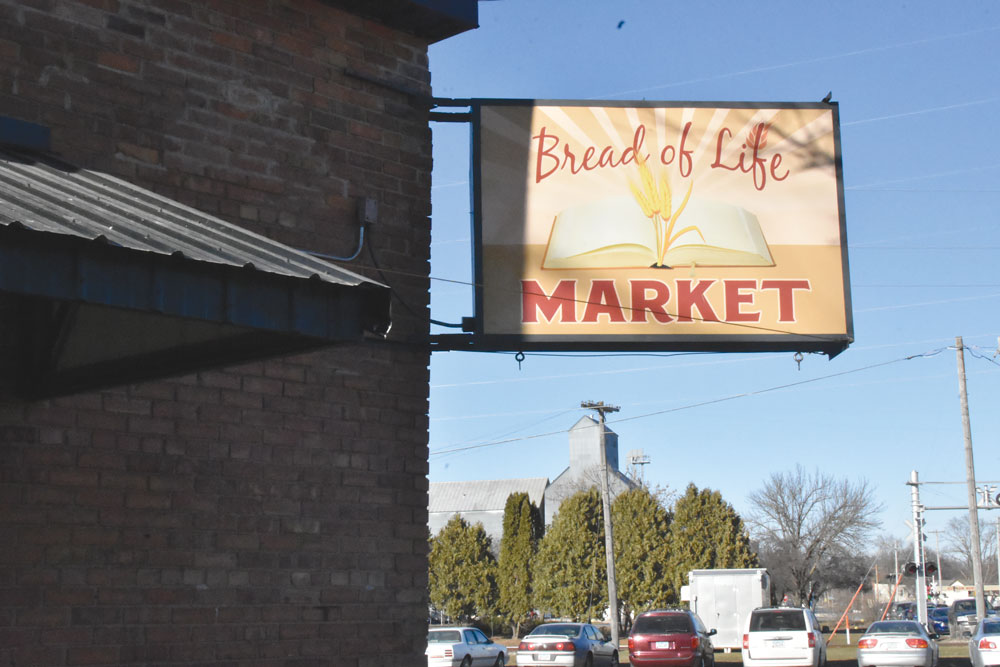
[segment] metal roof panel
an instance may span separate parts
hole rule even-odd
[[[447,512],[504,510],[507,499],[512,493],[519,492],[527,493],[531,501],[540,506],[543,500],[545,490],[548,484],[548,478],[526,478],[521,479],[445,482],[430,483],[429,488],[429,512]]]
[[[73,166],[48,155],[8,147],[0,147],[0,224],[99,241],[129,249],[167,255],[179,255],[192,259],[298,278],[316,278],[325,282],[349,286],[377,282],[245,229],[109,175]]]

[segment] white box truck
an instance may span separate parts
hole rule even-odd
[[[682,586],[681,599],[689,602],[689,608],[699,616],[708,628],[718,630],[713,640],[714,647],[729,650],[742,648],[742,634],[744,621],[752,610],[770,605],[770,580],[766,569],[711,569],[693,570],[688,573],[689,585]]]

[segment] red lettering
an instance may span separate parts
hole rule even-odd
[[[725,321],[730,322],[758,322],[760,318],[760,312],[745,313],[741,311],[741,304],[745,303],[752,304],[754,300],[754,294],[744,292],[744,290],[756,290],[756,280],[724,280],[725,290],[725,304],[726,314]]]
[[[729,166],[722,163],[721,155],[723,146],[724,135],[732,136],[731,132],[728,128],[724,127],[719,132],[717,136],[716,156],[714,162],[709,166],[712,168],[723,168],[731,171],[735,171],[739,169],[741,165]]]
[[[536,144],[535,184],[539,183],[558,171],[567,169],[574,175],[584,171],[590,171],[600,168],[614,168],[629,164],[638,158],[648,159],[648,155],[643,156],[642,151],[645,135],[645,126],[641,124],[636,128],[633,138],[632,145],[624,149],[621,154],[616,156],[615,147],[610,145],[601,148],[599,154],[597,146],[589,146],[583,149],[582,158],[577,159],[577,155],[569,144],[563,144],[562,159],[557,155],[557,148],[562,143],[557,135],[548,133],[545,127],[541,128],[540,133],[532,137]]]
[[[603,168],[615,168],[630,164],[638,159],[643,160],[649,159],[649,155],[643,153],[646,130],[644,125],[639,124],[634,133],[632,143],[618,154],[612,144],[601,147],[588,146],[579,150],[563,143],[557,135],[549,133],[544,126],[532,139],[535,143],[535,184],[562,170],[568,170],[573,174]],[[761,155],[765,133],[761,130],[762,122],[751,135],[751,140],[741,145],[742,149],[734,160],[728,164],[723,161],[722,154],[734,133],[727,127],[721,128],[717,134],[715,159],[709,167],[713,169],[722,169],[751,175],[756,190],[763,191],[768,183],[768,174],[773,181],[780,182],[788,178],[790,170],[781,168],[783,157],[777,152],[768,159]],[[684,126],[677,146],[669,145],[662,148],[659,154],[660,162],[665,165],[677,163],[679,174],[685,178],[691,175],[693,168],[693,151],[687,147],[693,123],[688,122]],[[557,150],[562,145],[561,157]]]
[[[539,310],[547,322],[552,322],[558,312],[559,314],[558,323],[576,323],[575,298],[576,280],[561,280],[553,290],[551,295],[547,295],[539,283],[534,280],[522,280],[522,323],[537,323]]]
[[[755,188],[759,191],[763,191],[766,184],[766,176],[765,163],[764,159],[759,157],[759,142],[755,142],[752,148],[752,165],[749,171],[752,171]]]
[[[768,169],[765,158],[760,156],[762,138],[765,134],[761,129],[762,123],[753,134],[753,145],[742,144],[742,150],[735,164],[729,165],[723,163],[721,155],[725,139],[733,136],[728,128],[723,127],[717,135],[716,156],[710,168],[720,168],[732,171],[740,171],[747,174],[752,174],[755,189],[762,192],[766,187]],[[781,162],[781,154],[777,153],[771,157],[770,171],[773,178],[778,181],[784,181],[788,176],[787,169],[782,177],[775,175]],[[746,164],[748,156],[750,160],[750,165]],[[749,156],[746,154],[749,148],[751,152]]]
[[[601,153],[599,161],[597,166],[604,167],[614,167],[618,165],[615,160],[613,148],[609,146],[604,148]],[[587,150],[594,150],[592,147]]]
[[[648,321],[647,313],[652,314],[656,321],[663,323],[668,323],[674,320],[667,312],[665,307],[670,297],[669,287],[661,281],[649,280],[630,280],[631,304],[631,322],[636,323],[644,323]]]
[[[676,155],[676,150],[672,145],[668,145],[663,148],[660,154],[660,160],[662,164],[667,165],[672,163]]]
[[[695,321],[720,322],[707,294],[718,280],[677,280],[675,284],[676,313],[672,314],[667,308],[671,298],[671,288],[668,282],[649,279],[633,279],[628,281],[630,318],[626,316],[614,279],[596,279],[591,282],[582,318],[577,321],[577,280],[561,279],[548,294],[537,280],[521,280],[522,294],[522,323],[537,323],[541,321],[560,324],[593,323],[599,322],[645,324],[652,320],[663,325],[673,322],[685,323]],[[811,291],[811,282],[806,279],[773,279],[758,281],[751,279],[731,279],[722,281],[726,322],[761,322],[762,312],[759,308],[743,309],[757,305],[755,290],[777,290],[779,322],[795,322],[796,291]]]
[[[588,165],[590,161],[593,157],[596,149],[592,146],[585,149],[584,156],[582,162],[582,168],[589,170],[595,168]],[[576,170],[572,173],[578,173]]]
[[[761,289],[764,290],[774,289],[778,291],[779,301],[779,322],[795,322],[794,303],[794,290],[804,290],[811,291],[810,281],[802,279],[803,280],[764,280],[761,284]]]
[[[615,280],[593,280],[590,289],[582,322],[589,323],[597,323],[599,315],[608,315],[610,322],[622,323],[626,321],[618,295],[615,289]]]
[[[561,167],[564,168],[569,165],[570,172],[574,174],[578,173],[582,169],[576,167],[576,160],[575,156],[572,152],[569,145],[565,145],[563,150],[564,156]]]
[[[685,124],[680,143],[680,150],[679,169],[681,177],[686,177],[691,174],[692,166],[692,151],[685,149],[686,142],[691,128],[692,123],[689,122]]]
[[[633,138],[633,142],[631,147],[625,149],[622,154],[622,158],[620,164],[626,165],[635,160],[640,155],[643,161],[648,159],[649,155],[641,156],[642,145],[644,141],[645,133],[645,126],[641,124],[636,129]]]
[[[536,150],[536,159],[535,184],[539,183],[545,178],[551,175],[560,167],[560,159],[552,153],[560,142],[559,138],[554,135],[550,135],[546,133],[546,128],[542,127],[539,134],[533,137],[538,143]],[[555,161],[555,164],[549,169],[543,171],[543,158],[548,158]],[[551,139],[551,144],[547,146],[546,142]]]
[[[750,134],[752,141],[752,145],[748,146],[744,143],[743,147],[752,149],[751,169],[755,186],[758,191],[762,191],[766,184],[766,172],[764,159],[758,156],[763,147],[767,131],[767,126],[763,123],[758,123]]]
[[[718,318],[704,294],[716,281],[713,279],[700,281],[692,287],[693,280],[680,280],[676,281],[678,322],[692,322],[692,310],[698,310],[700,320],[718,322]]]
[[[784,180],[789,176],[789,172],[786,168],[784,175],[779,177],[776,172],[777,169],[780,165],[782,157],[781,154],[775,154],[772,158],[771,163],[770,172],[773,179],[780,182]]]

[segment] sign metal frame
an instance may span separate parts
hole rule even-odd
[[[839,112],[837,102],[765,102],[619,101],[481,98],[457,101],[453,104],[470,107],[470,114],[454,114],[463,120],[471,120],[471,174],[474,301],[474,316],[463,319],[463,334],[437,334],[429,336],[433,351],[459,350],[493,352],[503,351],[628,352],[670,351],[739,352],[820,352],[833,358],[854,341],[849,271]],[[756,327],[762,333],[710,334],[599,334],[561,335],[492,333],[484,327],[483,200],[482,109],[491,106],[647,108],[765,109],[819,109],[832,111],[833,117],[833,157],[839,222],[840,256],[842,270],[845,332],[827,334],[797,334]],[[739,323],[730,323],[735,327],[744,326]]]

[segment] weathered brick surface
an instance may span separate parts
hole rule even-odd
[[[0,0],[0,114],[50,126],[55,150],[70,161],[110,173],[296,247],[347,256],[358,239],[353,204],[359,196],[377,199],[380,217],[367,239],[387,279],[406,297],[408,308],[394,306],[393,341],[368,343],[38,403],[0,402],[0,665],[298,665],[391,666],[421,663],[426,615],[426,488],[428,352],[425,345],[429,240],[430,137],[425,110],[404,94],[351,77],[345,68],[429,93],[426,43],[312,0],[233,2],[221,0]],[[377,278],[365,255],[351,267]]]

